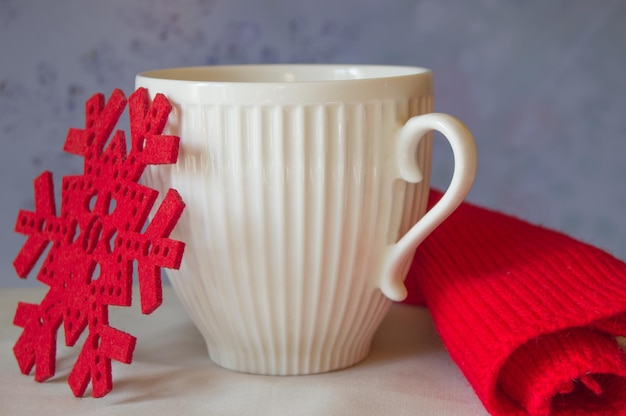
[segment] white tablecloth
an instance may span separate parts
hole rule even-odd
[[[56,376],[43,383],[34,382],[33,376],[20,374],[12,349],[22,329],[11,325],[18,301],[39,303],[48,287],[43,286],[33,289],[0,289],[0,415],[64,416],[81,415],[300,415],[387,415],[486,416],[486,412],[459,370],[450,359],[437,337],[429,313],[423,308],[395,304],[376,335],[370,357],[350,369],[310,376],[259,376],[238,373],[220,368],[209,360],[202,338],[186,315],[171,288],[165,288],[163,306],[151,315],[141,315],[137,300],[132,308],[110,308],[111,325],[139,338],[131,365],[113,362],[113,391],[103,398],[93,400],[89,386],[84,398],[74,398],[67,384],[67,377],[80,349],[81,341],[73,348],[65,347],[63,333],[59,331]]]

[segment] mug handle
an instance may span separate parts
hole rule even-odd
[[[395,141],[395,162],[398,178],[413,183],[421,182],[423,176],[415,156],[417,148],[422,138],[432,130],[442,133],[449,142],[453,152],[455,165],[453,175],[448,189],[438,202],[401,238],[395,243],[388,246],[385,250],[379,276],[379,287],[383,294],[393,301],[403,301],[408,294],[403,282],[405,277],[401,275],[399,270],[407,256],[439,225],[459,206],[471,188],[476,174],[477,158],[476,146],[472,134],[462,122],[451,115],[440,113],[429,113],[412,117],[400,130]]]

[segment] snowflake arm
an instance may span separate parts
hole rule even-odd
[[[29,212],[24,210],[20,210],[15,228],[16,232],[27,235],[29,237],[13,263],[17,273],[22,278],[26,278],[42,254],[51,239],[49,233],[44,230],[46,219],[55,217],[56,213],[52,175],[50,172],[46,171],[34,180],[35,198],[35,212]]]
[[[55,372],[55,359],[56,353],[57,331],[61,323],[61,315],[53,309],[46,308],[47,301],[39,305],[19,302],[14,321],[15,325],[25,329],[14,346],[14,352],[17,358],[20,369],[24,374],[28,374],[35,366],[35,380],[41,382],[53,376]]]
[[[138,261],[138,273],[140,286],[146,289],[141,291],[141,300],[142,312],[148,314],[155,310],[162,302],[161,267],[176,269],[180,268],[184,247],[184,243],[167,238],[183,212],[184,204],[178,192],[170,188],[151,222],[145,232],[144,250],[145,256]]]

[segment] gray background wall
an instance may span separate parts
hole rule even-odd
[[[63,175],[81,172],[82,159],[61,152],[68,127],[83,127],[83,102],[95,92],[109,93],[117,86],[130,94],[137,71],[169,66],[269,62],[339,62],[419,65],[429,67],[435,71],[437,110],[452,113],[464,120],[476,136],[480,158],[479,173],[468,200],[563,231],[599,246],[624,259],[626,255],[626,2],[619,0],[560,0],[542,1],[496,0],[265,0],[0,0],[0,270],[0,287],[38,284],[32,275],[27,281],[18,279],[10,265],[25,239],[12,231],[18,209],[33,207],[32,180],[44,169],[53,171],[57,188]],[[450,177],[451,155],[443,141],[437,142],[432,185],[445,188]]]

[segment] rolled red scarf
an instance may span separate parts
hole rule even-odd
[[[580,415],[626,415],[626,355],[615,336],[626,335],[626,264],[601,250],[555,231],[464,202],[419,248],[406,280],[409,291],[407,303],[427,305],[443,343],[491,415],[571,416]],[[433,190],[430,197],[431,204],[442,195]]]

